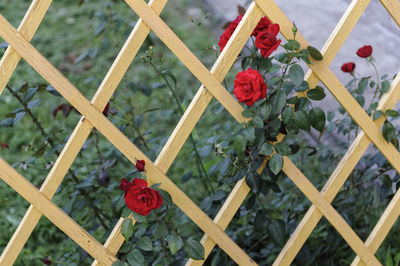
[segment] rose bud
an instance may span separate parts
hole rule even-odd
[[[357,50],[357,52],[356,52],[359,57],[363,58],[367,58],[371,56],[373,51],[373,49],[371,45],[366,45],[362,47]]]
[[[347,62],[349,63],[345,63],[341,66],[341,70],[346,73],[353,73],[355,69],[356,66],[354,62]]]
[[[136,163],[135,168],[140,172],[146,171],[145,170],[145,161],[143,160],[137,160]]]
[[[128,191],[130,186],[134,185],[125,178],[124,178],[119,182],[121,182],[119,188],[124,191]]]

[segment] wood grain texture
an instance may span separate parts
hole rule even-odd
[[[22,36],[29,41],[32,39],[36,31],[48,9],[52,1],[53,0],[34,0],[31,4],[20,25],[18,29]],[[0,96],[12,75],[21,58],[15,51],[11,46],[9,46],[3,56],[0,62]]]
[[[304,175],[297,168],[290,159],[285,156],[284,159],[284,165],[283,170],[285,173],[292,181],[307,197],[313,204],[316,207],[341,235],[348,244],[361,258],[367,265],[381,265],[381,263],[377,260],[373,254],[364,244],[358,236],[342,217]]]
[[[74,241],[92,256],[98,260],[103,264],[110,265],[117,260],[114,256],[95,239],[62,210],[47,198],[28,181],[2,159],[0,157],[0,169],[3,169],[0,173],[0,178],[5,182],[26,200],[33,205],[61,230],[69,236]]]
[[[0,36],[13,46],[16,51],[38,72],[73,106],[115,146],[123,154],[134,164],[136,158],[141,158],[146,161],[147,169],[146,174],[152,182],[161,183],[161,187],[170,193],[175,204],[184,211],[186,215],[194,221],[203,231],[207,232],[232,259],[239,264],[248,264],[255,265],[254,261],[229,237],[188,197],[157,167],[125,136],[98,110],[54,67],[28,42],[12,27],[4,17],[0,15]]]

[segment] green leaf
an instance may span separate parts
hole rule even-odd
[[[303,80],[300,85],[301,86],[295,87],[295,90],[299,92],[300,92],[304,91],[309,90],[309,85],[307,81]]]
[[[315,88],[308,91],[307,92],[307,96],[311,99],[317,101],[322,100],[326,95],[323,88],[319,86],[316,86]]]
[[[34,95],[36,92],[38,88],[38,87],[32,87],[34,88],[29,88],[26,92],[24,96],[23,101],[24,104],[31,100],[34,96]]]
[[[385,111],[385,114],[388,116],[395,117],[399,116],[399,113],[397,111],[390,109],[389,109]]]
[[[257,193],[258,191],[257,180],[256,182],[255,176],[253,172],[248,172],[245,177],[247,185],[250,187],[253,192],[253,193]]]
[[[262,128],[264,127],[264,123],[262,118],[258,116],[255,116],[252,121],[253,121],[254,126],[259,127],[257,128]]]
[[[188,256],[189,257],[195,260],[203,260],[204,258],[204,254],[205,252],[203,246],[197,241],[193,239],[189,239],[186,243],[184,247],[184,249]]]
[[[390,82],[386,80],[387,81],[382,82],[382,83],[380,91],[382,93],[387,93],[389,91],[390,87]]]
[[[282,170],[283,164],[283,159],[281,155],[279,154],[274,154],[268,162],[268,165],[271,171],[276,175]]]
[[[168,235],[168,230],[167,226],[163,223],[158,223],[155,230],[153,235],[154,235],[155,238],[162,238]]]
[[[241,63],[241,67],[243,71],[246,70],[249,65],[250,61],[250,58],[247,56],[246,56],[242,59]]]
[[[196,229],[194,225],[190,223],[185,223],[180,225],[179,225],[176,230],[177,230],[178,234],[182,236],[183,237],[187,237],[193,235],[195,233]]]
[[[242,116],[246,118],[252,118],[254,116],[254,112],[253,111],[249,109],[245,109],[242,113]]]
[[[281,63],[288,63],[289,61],[289,59],[286,53],[282,52],[283,53],[279,53],[274,56],[274,59]]]
[[[256,215],[254,219],[254,228],[256,232],[263,232],[265,227],[266,227],[266,222],[268,219],[268,212],[265,210],[259,210],[256,214]]]
[[[310,52],[306,49],[302,49],[300,52],[300,58],[306,63],[311,65],[314,63],[310,60],[309,55],[310,57]]]
[[[319,50],[314,47],[310,46],[308,46],[307,49],[309,51],[312,58],[318,61],[320,61],[324,58],[323,57]]]
[[[267,81],[267,87],[269,88],[277,86],[281,83],[281,77],[277,76],[276,76],[272,78]]]
[[[382,128],[382,132],[383,136],[387,142],[389,142],[394,138],[395,138],[396,133],[396,129],[395,128],[390,122],[386,122],[383,126]]]
[[[300,44],[295,40],[289,40],[284,46],[287,50],[292,51],[301,49],[300,48]]]
[[[286,104],[286,97],[287,97],[285,92],[281,90],[278,91],[277,90],[271,98],[271,104],[273,113],[280,113],[282,109]]]
[[[132,215],[135,220],[139,223],[147,222],[146,221],[146,216],[143,216],[134,212],[132,212]]]
[[[172,255],[175,255],[182,247],[183,242],[180,236],[174,235],[176,234],[170,234],[172,235],[168,235],[167,238],[168,246]]]
[[[267,104],[263,104],[260,111],[262,116],[264,119],[268,118],[268,117],[270,114],[272,110],[272,107],[270,103],[265,103]]]
[[[282,142],[275,144],[275,148],[276,152],[282,155],[290,155],[292,152],[290,148],[286,143]]]
[[[357,89],[359,93],[364,93],[367,87],[369,80],[368,78],[363,78],[359,81],[358,86],[358,88]]]
[[[293,108],[290,106],[286,106],[283,110],[281,116],[282,117],[282,121],[286,124],[288,124],[292,118],[293,116]]]
[[[378,119],[384,115],[383,111],[379,110],[377,110],[373,115],[373,120],[377,120]]]
[[[326,119],[324,111],[320,108],[316,107],[310,111],[310,118],[312,127],[321,132],[322,132],[325,126]]]
[[[233,146],[235,151],[239,156],[242,155],[246,148],[247,143],[247,139],[241,135],[236,135],[234,139],[234,141]]]
[[[300,87],[300,86],[304,79],[304,72],[301,66],[297,64],[293,64],[289,69],[289,73],[288,74],[290,79],[296,86]]]
[[[123,222],[121,226],[121,233],[124,237],[126,242],[128,242],[130,238],[133,234],[134,232],[134,228],[132,222],[133,221],[129,218],[126,218]]]
[[[166,191],[160,188],[158,190],[160,194],[163,199],[163,204],[165,203],[167,204],[171,204],[169,205],[173,204],[173,201],[171,195]]]
[[[130,266],[141,266],[145,264],[145,260],[144,255],[137,249],[133,249],[127,256],[127,260]]]
[[[305,111],[301,110],[295,112],[294,116],[294,120],[297,127],[304,130],[308,131],[310,130],[311,122],[308,116]]]
[[[250,142],[253,142],[255,139],[256,138],[255,133],[255,128],[251,126],[247,126],[249,127],[244,128],[242,132],[247,140]]]
[[[137,246],[141,249],[145,251],[151,251],[153,248],[152,242],[150,238],[147,236],[146,236],[139,238],[139,239],[137,243]]]
[[[386,253],[385,266],[393,266],[393,260],[391,256],[391,251],[390,246],[389,246]]]
[[[0,123],[0,127],[12,127],[14,123],[13,119],[11,118],[7,118],[3,120]]]
[[[285,223],[283,220],[277,219],[271,220],[267,227],[269,235],[270,235],[272,240],[280,247],[284,245],[285,243]]]
[[[267,142],[265,142],[261,147],[259,152],[261,155],[268,156],[274,151],[274,149],[273,145]]]
[[[130,266],[125,262],[121,261],[117,261],[113,263],[112,266]]]

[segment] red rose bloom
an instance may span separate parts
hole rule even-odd
[[[138,171],[142,172],[145,171],[145,161],[143,160],[137,160],[136,163],[135,167]]]
[[[366,45],[362,47],[357,50],[357,52],[356,52],[359,57],[363,58],[367,58],[372,55],[373,49],[371,45]]]
[[[159,192],[149,187],[146,181],[142,179],[135,178],[132,182],[127,181],[126,179],[122,179],[121,182],[120,189],[125,191],[125,202],[128,208],[137,213],[144,216],[148,215],[152,209],[157,209],[161,207],[163,200]]]
[[[352,73],[355,69],[356,66],[354,62],[347,62],[349,63],[345,63],[341,66],[341,70],[346,73]]]
[[[238,73],[234,82],[234,89],[233,91],[236,97],[240,102],[244,102],[246,105],[251,106],[258,100],[263,98],[266,96],[267,86],[264,81],[260,73],[253,69],[249,68],[246,70]]]
[[[109,112],[110,104],[110,100],[105,107],[102,113],[103,113],[103,115],[107,117]]]
[[[266,16],[262,17],[254,30],[252,34],[252,36],[255,36],[255,38],[258,34],[259,33],[265,30],[267,30],[272,23],[271,22]]]
[[[219,41],[220,51],[222,52],[223,49],[229,40],[231,36],[237,27],[243,16],[244,15],[239,15],[234,21],[230,23],[224,32],[220,37]]]
[[[260,52],[263,57],[268,58],[272,52],[276,50],[279,46],[281,42],[281,39],[277,40],[276,37],[279,32],[280,26],[279,28],[279,24],[271,24],[268,29],[258,33],[255,43],[255,45],[259,50],[260,48]]]

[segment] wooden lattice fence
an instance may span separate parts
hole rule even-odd
[[[216,244],[239,265],[256,264],[224,231],[250,191],[244,179],[239,180],[214,219],[210,218],[168,178],[165,174],[213,97],[217,99],[238,122],[247,121],[242,115],[243,108],[229,93],[221,83],[262,16],[267,16],[272,22],[280,24],[282,35],[287,38],[292,35],[292,23],[272,0],[254,0],[223,51],[209,71],[174,33],[159,16],[167,0],[151,0],[148,5],[142,0],[124,0],[141,17],[126,41],[91,102],[84,97],[30,42],[52,1],[48,0],[34,0],[17,30],[0,13],[0,37],[10,44],[0,63],[0,95],[22,57],[27,62],[39,73],[74,107],[81,113],[82,117],[39,190],[0,157],[0,177],[31,204],[19,226],[0,257],[0,265],[12,265],[38,222],[42,214],[46,217],[95,259],[94,264],[110,265],[117,260],[116,255],[124,240],[120,232],[123,217],[119,221],[103,246],[56,205],[50,201],[94,126],[128,159],[134,164],[136,158],[145,158],[148,177],[152,183],[162,183],[162,188],[170,193],[174,202],[205,234],[202,239],[206,259]],[[306,76],[311,88],[321,81],[360,127],[361,131],[321,191],[316,189],[288,157],[284,158],[284,172],[312,203],[308,211],[276,259],[273,265],[289,265],[323,216],[332,224],[357,255],[353,265],[381,265],[374,255],[400,214],[400,190],[396,193],[368,238],[364,243],[336,210],[330,204],[371,142],[379,149],[396,171],[400,173],[400,155],[396,148],[384,139],[380,130],[385,118],[373,121],[345,88],[329,68],[331,62],[371,0],[353,0],[322,49],[324,60],[312,64]],[[102,112],[151,29],[198,79],[202,84],[155,162],[151,161],[103,115]],[[389,91],[379,103],[379,110],[392,109],[400,98],[400,75],[396,76]],[[379,0],[396,22],[400,27],[400,2],[396,0]],[[309,45],[299,32],[296,37],[303,48]],[[205,262],[189,260],[186,265],[196,265]]]

